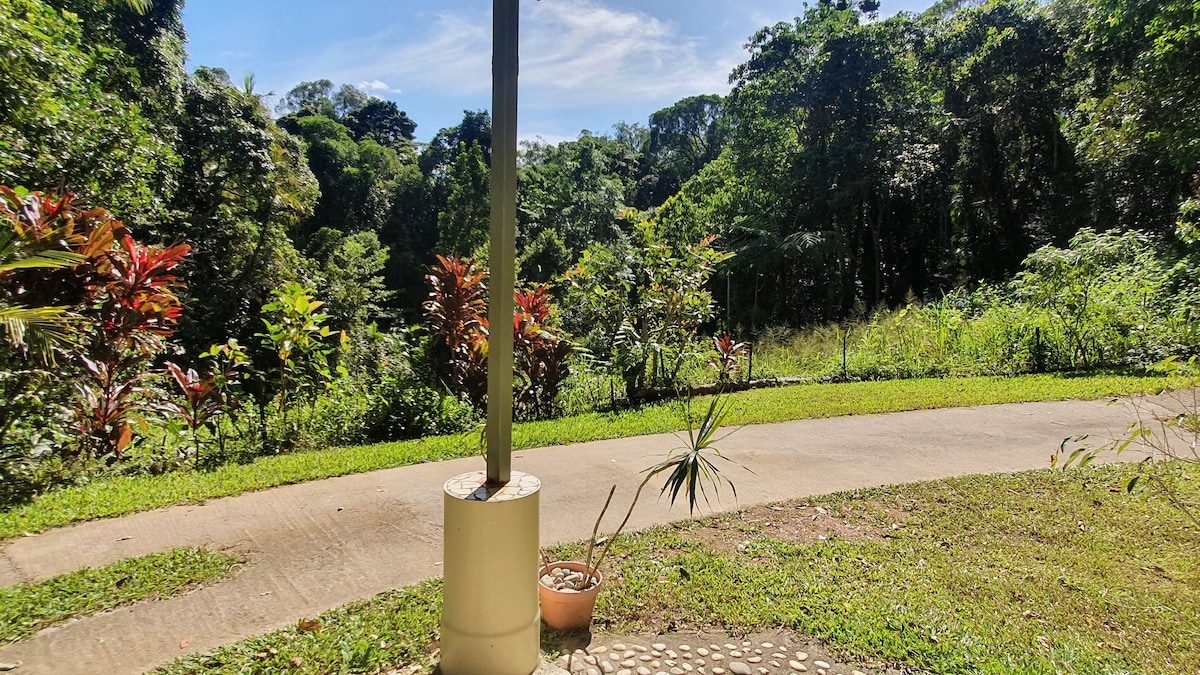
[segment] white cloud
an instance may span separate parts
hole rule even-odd
[[[373,80],[367,81],[362,81],[357,84],[357,88],[370,92],[384,92],[397,94],[401,94],[403,90],[391,88],[387,83],[377,79]]]
[[[727,75],[742,56],[738,45],[707,45],[702,39],[681,35],[677,26],[640,11],[615,10],[600,0],[557,0],[526,5],[522,16],[521,67],[521,107],[555,110],[577,109],[624,100],[644,101],[653,105],[666,105],[682,97],[702,93],[723,93],[728,90]],[[397,83],[411,96],[481,95],[490,90],[491,15],[444,13],[437,16],[427,33],[416,42],[399,43],[396,30],[386,30],[369,37],[336,45],[317,57],[333,79],[383,85],[384,81]]]

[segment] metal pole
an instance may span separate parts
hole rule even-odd
[[[487,482],[493,485],[504,485],[510,480],[513,370],[513,332],[515,267],[518,49],[519,19],[519,0],[493,0],[493,103],[491,173],[490,271],[487,441]]]

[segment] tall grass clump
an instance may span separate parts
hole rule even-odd
[[[1190,260],[1176,258],[1158,242],[1141,233],[1094,232],[1084,228],[1067,248],[1045,247],[1028,256],[1022,272],[1008,285],[981,285],[973,291],[957,289],[935,301],[922,303],[914,298],[900,309],[879,308],[860,319],[793,332],[775,327],[762,332],[756,341],[757,371],[765,376],[806,376],[816,378],[874,379],[1014,374],[1082,369],[1148,366],[1170,356],[1191,356],[1200,349],[1200,285]]]

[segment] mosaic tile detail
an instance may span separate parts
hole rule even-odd
[[[444,490],[449,496],[469,501],[479,501],[496,502],[511,501],[530,496],[538,492],[541,486],[540,480],[534,476],[523,472],[513,471],[507,484],[500,486],[490,486],[486,484],[486,472],[478,471],[463,474],[453,477],[445,483]]]

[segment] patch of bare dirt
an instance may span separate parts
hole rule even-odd
[[[797,501],[791,501],[746,509],[686,526],[680,534],[686,538],[697,538],[707,547],[718,552],[731,552],[744,547],[757,538],[764,537],[795,544],[811,545],[837,538],[850,541],[882,541],[901,528],[910,515],[906,512],[878,502],[849,503],[833,506]]]

